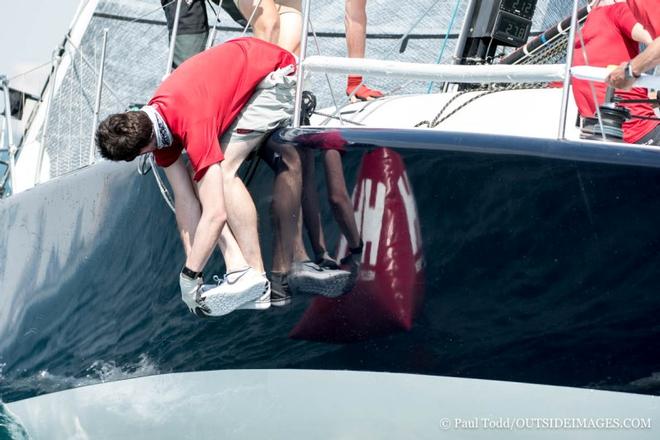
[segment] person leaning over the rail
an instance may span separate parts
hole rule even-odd
[[[642,72],[652,69],[660,64],[660,36],[644,50],[644,51],[628,62],[624,62],[609,74],[606,80],[610,85],[618,89],[631,89],[636,79],[640,76]]]
[[[288,121],[293,109],[292,100],[283,100],[283,96],[293,96],[295,59],[292,54],[272,44],[253,38],[237,38],[198,54],[182,64],[159,86],[149,104],[139,111],[115,114],[102,121],[97,129],[96,140],[102,156],[108,159],[131,161],[141,154],[153,152],[158,165],[164,168],[174,192],[177,221],[186,255],[186,261],[180,275],[181,297],[191,311],[199,315],[221,316],[238,308],[263,309],[271,305],[270,284],[265,275],[259,246],[256,213],[253,201],[237,174],[238,166],[267,133]],[[203,285],[202,271],[218,239],[228,271],[223,282],[207,290]],[[283,258],[273,264],[273,271],[287,272],[291,261]],[[296,160],[295,150],[282,148],[275,152],[286,162],[291,155]],[[190,175],[181,154],[185,148],[195,174]],[[281,237],[281,242],[291,243],[292,237]],[[296,215],[280,221],[296,222]],[[289,166],[289,172],[295,173],[295,166]],[[217,71],[218,76],[208,74]]]
[[[605,67],[613,64],[617,65],[639,54],[639,43],[648,44],[652,42],[651,36],[635,18],[624,0],[598,0],[593,3],[593,7],[582,28],[582,38],[576,38],[573,66],[587,65]],[[628,143],[656,145],[660,142],[660,122],[654,119],[656,115],[649,103],[622,103],[621,105],[630,111],[633,118],[623,123],[623,140]],[[607,86],[603,83],[590,83],[584,80],[572,79],[573,93],[581,117],[593,118],[596,112],[596,108],[604,103]],[[649,97],[646,89],[636,88],[630,91],[617,92],[617,97],[627,100],[643,100]],[[596,102],[594,102],[594,94],[595,90]]]

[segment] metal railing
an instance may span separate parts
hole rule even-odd
[[[10,95],[8,78],[3,74],[0,78],[0,85],[4,94],[4,115],[5,127],[4,129],[5,133],[4,137],[6,141],[6,147],[8,154],[8,175],[11,183],[12,191],[15,186],[15,157],[17,149],[16,148],[13,136]],[[0,187],[4,188],[6,181],[6,175]]]

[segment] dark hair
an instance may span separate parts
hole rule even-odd
[[[95,139],[98,148],[102,157],[115,161],[123,160],[126,161],[131,161],[139,155],[141,149],[148,145],[151,139],[153,131],[153,126],[148,116],[143,111],[131,111],[127,112],[115,114],[111,115],[101,122],[97,129]]]

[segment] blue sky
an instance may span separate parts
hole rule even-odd
[[[56,49],[67,31],[80,0],[2,0],[0,8],[0,72],[11,77],[50,60],[52,52]],[[48,69],[46,68],[11,82],[12,86],[38,93],[44,81]]]

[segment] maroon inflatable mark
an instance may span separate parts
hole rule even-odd
[[[400,155],[386,148],[380,148],[365,155],[362,161],[358,180],[353,193],[353,202],[357,224],[365,245],[357,284],[353,291],[338,299],[315,298],[290,334],[291,338],[328,342],[352,342],[411,328],[414,316],[423,296],[423,251],[416,202]],[[343,256],[347,254],[346,243],[342,238],[338,255]]]

